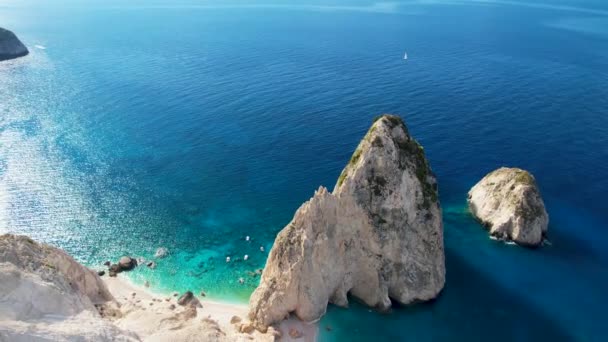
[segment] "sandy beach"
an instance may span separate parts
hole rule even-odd
[[[242,323],[246,325],[248,309],[247,305],[222,302],[208,300],[195,293],[202,306],[195,309],[184,307],[177,304],[179,294],[175,293],[166,294],[156,293],[150,289],[134,284],[120,274],[116,277],[101,277],[116,300],[115,304],[107,305],[100,309],[103,315],[121,329],[134,332],[143,340],[150,341],[180,340],[179,335],[188,336],[208,336],[210,341],[217,338],[236,341],[289,341],[312,342],[316,341],[318,330],[318,324],[307,324],[293,318],[283,321],[275,330],[270,328],[267,333],[263,334],[255,330],[251,331],[239,330]],[[295,331],[301,332],[301,337],[295,338],[289,335],[291,330],[293,336]]]

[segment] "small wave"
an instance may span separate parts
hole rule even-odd
[[[34,46],[38,49],[45,50],[46,48],[45,46],[41,45],[36,45]]]

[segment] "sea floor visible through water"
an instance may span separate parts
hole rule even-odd
[[[148,281],[153,291],[204,291],[213,299],[244,304],[255,287],[276,234],[321,184],[330,190],[375,116],[384,112],[402,115],[412,135],[419,140],[438,179],[444,218],[447,276],[446,288],[435,301],[409,307],[395,306],[391,313],[378,313],[352,300],[348,310],[331,306],[320,322],[320,341],[367,341],[382,340],[605,341],[608,331],[603,319],[608,297],[608,202],[603,200],[608,192],[608,71],[608,8],[603,1],[554,0],[541,3],[514,1],[404,1],[377,3],[365,0],[292,2],[158,1],[79,1],[5,0],[0,3],[0,24],[16,33],[31,50],[27,57],[0,64],[0,232],[19,233],[62,248],[93,269],[101,269],[104,262],[127,254],[152,260],[157,247],[166,247],[170,255],[157,261],[156,269],[141,267],[126,275],[137,285]],[[500,166],[517,166],[531,171],[537,179],[550,216],[549,239],[552,244],[533,250],[492,240],[466,209],[466,193],[482,176]]]

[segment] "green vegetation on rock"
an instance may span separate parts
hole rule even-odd
[[[398,144],[402,153],[406,155],[404,157],[414,161],[415,173],[423,189],[423,197],[424,201],[422,205],[423,209],[429,209],[431,204],[437,203],[438,197],[436,184],[429,181],[430,176],[432,175],[431,170],[425,155],[423,147],[413,138],[409,138],[408,140],[402,141]]]
[[[385,123],[391,130],[398,126],[406,133],[402,135],[392,135],[394,144],[399,150],[400,154],[399,158],[400,166],[404,169],[410,166],[414,168],[416,176],[422,186],[423,194],[423,198],[422,209],[429,209],[431,205],[437,203],[438,199],[437,186],[432,180],[433,179],[430,167],[426,158],[423,147],[414,139],[410,137],[406,126],[402,119],[398,116],[385,114],[375,117],[372,125],[353,154],[348,163],[340,175],[336,184],[340,188],[350,171],[359,160],[363,152],[363,146],[368,143],[375,147],[385,147],[381,137],[374,134],[379,120],[384,120]],[[376,187],[380,185],[374,183]]]

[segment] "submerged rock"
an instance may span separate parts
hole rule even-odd
[[[26,56],[29,52],[25,45],[18,39],[14,33],[6,29],[0,28],[0,61],[12,59],[24,56]]]
[[[155,258],[163,258],[167,256],[168,255],[168,251],[165,247],[161,247],[157,249],[155,253]]]
[[[421,147],[409,134],[402,120],[398,116],[384,115],[377,119],[357,148],[348,164],[342,172],[332,193],[320,186],[312,198],[298,209],[293,219],[278,235],[270,252],[259,286],[251,296],[249,317],[259,330],[265,331],[268,326],[283,319],[292,312],[303,321],[315,321],[323,315],[329,302],[342,306],[348,305],[347,294],[351,294],[370,306],[385,310],[391,306],[391,298],[404,304],[435,298],[444,286],[445,276],[442,215],[438,199],[436,182]]]
[[[548,230],[548,216],[535,179],[529,172],[518,168],[507,168],[503,167],[488,174],[468,192],[468,202],[471,213],[487,227],[491,235],[501,239],[511,240],[521,245],[528,246],[539,246]]]

